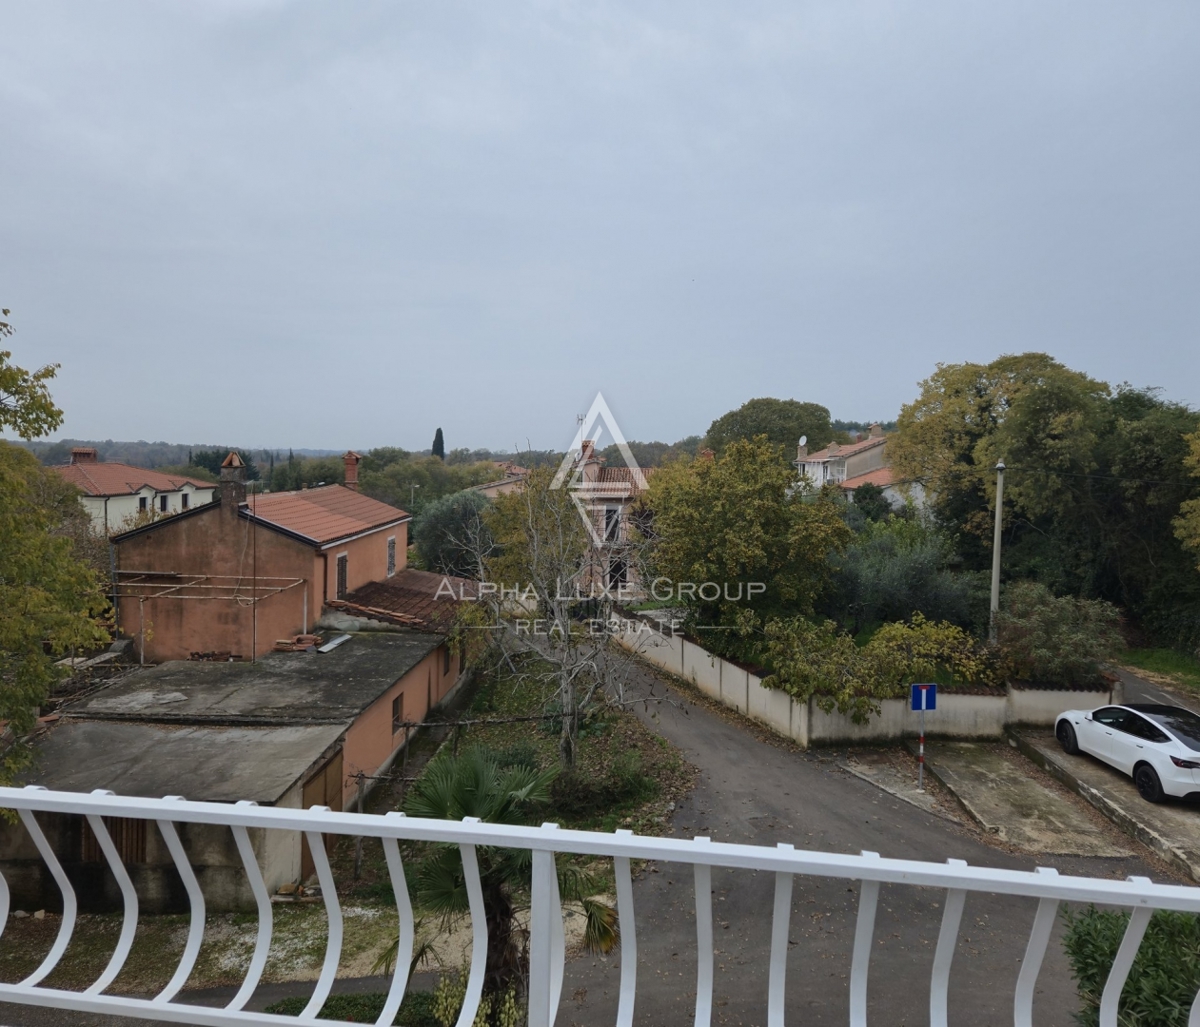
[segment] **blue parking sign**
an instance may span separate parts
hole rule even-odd
[[[927,684],[911,684],[911,709],[915,711],[936,709],[937,686],[933,683]]]

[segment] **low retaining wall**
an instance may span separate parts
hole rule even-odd
[[[646,621],[641,630],[629,630],[617,641],[652,664],[688,682],[714,700],[765,725],[804,747],[851,742],[867,743],[897,740],[919,735],[920,715],[910,710],[907,698],[881,700],[881,713],[864,724],[856,724],[848,714],[822,712],[815,700],[797,701],[783,691],[764,687],[759,676],[715,655],[684,636],[664,634]],[[967,694],[944,691],[938,695],[937,710],[926,715],[926,730],[929,737],[957,738],[1002,738],[1008,725],[1051,726],[1060,712],[1075,708],[1088,709],[1121,700],[1119,682],[1110,689],[1086,691],[1008,686],[1002,694]]]

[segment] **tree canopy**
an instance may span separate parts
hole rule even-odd
[[[477,553],[490,550],[490,542],[485,536],[484,515],[490,501],[478,491],[464,490],[435,500],[425,506],[413,521],[412,538],[425,569],[443,574],[475,578],[480,571]]]
[[[765,436],[769,442],[782,449],[783,459],[790,461],[801,436],[807,436],[809,449],[822,448],[835,438],[828,408],[815,403],[769,398],[756,398],[714,420],[710,426],[706,438],[707,444],[719,455],[735,440],[749,441],[759,436]]]
[[[1114,389],[1041,353],[1025,353],[982,364],[941,365],[922,385],[921,395],[901,411],[897,434],[888,441],[889,458],[899,477],[925,482],[937,520],[952,533],[966,569],[985,570],[990,564],[996,462],[1006,463],[1003,570],[1006,578],[1039,580],[1053,591],[1112,602],[1125,608],[1158,643],[1193,648],[1200,643],[1200,580],[1176,533],[1177,519],[1200,494],[1200,482],[1187,476],[1188,436],[1200,429],[1200,413],[1164,400],[1153,390],[1122,385]]]
[[[682,599],[695,626],[751,629],[770,613],[812,613],[817,597],[829,587],[833,573],[828,554],[842,550],[854,536],[840,514],[840,502],[829,491],[806,497],[795,490],[796,473],[781,458],[780,448],[762,436],[753,440],[733,440],[718,459],[679,460],[657,471],[650,480],[649,496],[652,574],[679,583],[715,583],[721,591],[715,599],[698,594]],[[736,645],[734,631],[711,631],[713,646]],[[737,586],[754,582],[765,587],[751,598],[745,588],[737,599]]]
[[[20,437],[28,440],[48,434],[58,428],[63,420],[63,412],[52,402],[47,383],[56,376],[59,364],[46,365],[33,373],[11,363],[12,351],[0,350],[0,433],[6,429],[13,430]],[[0,309],[0,339],[12,336],[14,329],[8,319],[10,313],[9,309]]]

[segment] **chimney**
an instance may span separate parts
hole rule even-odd
[[[70,464],[94,463],[98,462],[98,456],[97,449],[93,447],[73,447],[70,451]]]
[[[345,471],[344,474],[344,483],[347,487],[356,491],[358,490],[358,464],[362,457],[354,451],[347,451],[343,458]]]
[[[220,492],[223,503],[229,503],[234,510],[245,500],[246,493],[245,480],[245,466],[239,455],[231,450],[220,466]]]
[[[581,462],[586,462],[594,459],[595,453],[594,440],[586,440],[582,442]]]
[[[869,429],[869,438],[875,438],[882,437],[884,433],[878,423],[873,423]]]
[[[797,462],[805,460],[808,454],[808,448],[805,441],[802,441],[797,447]]]
[[[827,452],[829,456],[837,455],[840,451],[840,446],[835,440],[834,442],[830,442],[827,448]]]
[[[709,448],[704,448],[698,451],[698,459],[703,462],[712,463],[715,459],[715,454],[713,450]]]

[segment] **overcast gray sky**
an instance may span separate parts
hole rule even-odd
[[[68,414],[63,436],[282,446],[428,446],[439,425],[449,446],[564,448],[599,388],[629,438],[675,440],[756,395],[819,401],[843,419],[891,418],[936,365],[1037,348],[1107,381],[1163,386],[1169,397],[1200,404],[1200,5],[1193,0],[1050,2],[830,2],[529,3],[49,2],[0,4],[0,306],[12,307],[14,361],[63,363],[54,394]]]

